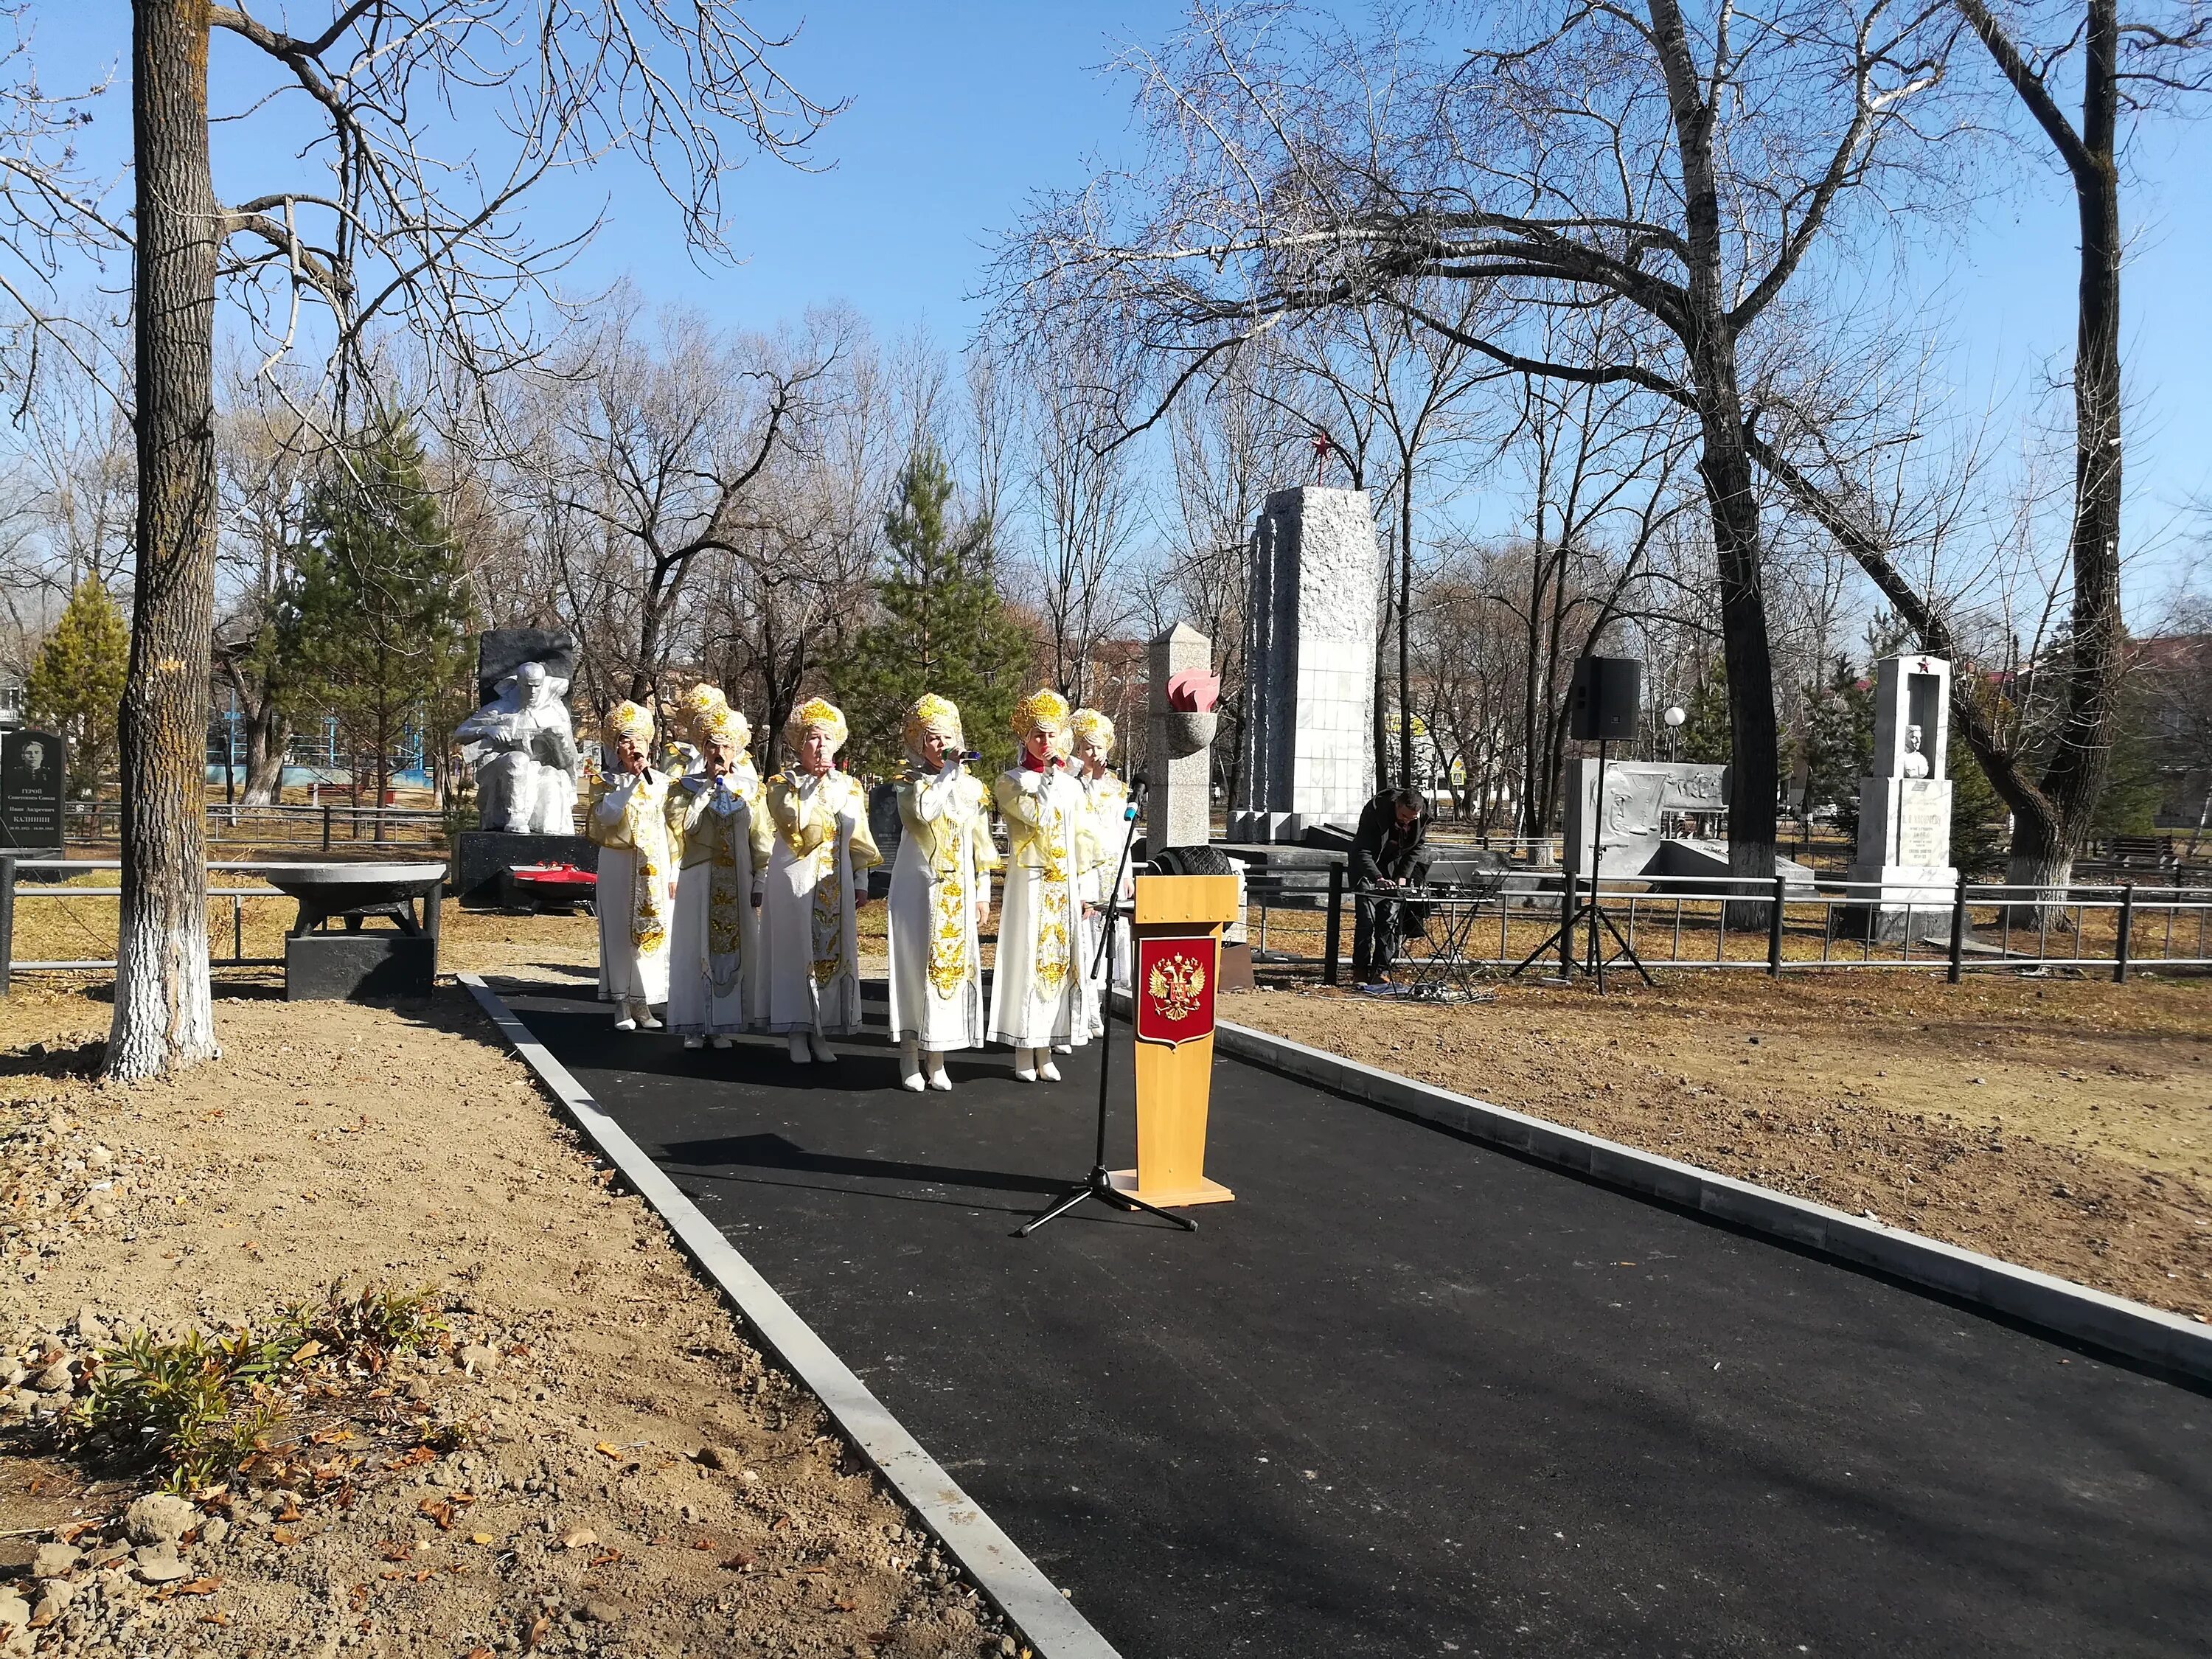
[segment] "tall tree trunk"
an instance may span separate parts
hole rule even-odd
[[[2073,574],[2069,653],[2064,679],[2064,721],[2041,782],[2039,810],[2016,813],[2008,879],[2014,884],[2061,890],[2067,884],[2106,782],[2118,709],[2123,626],[2119,600],[2123,416],[2119,334],[2121,234],[2115,150],[2119,32],[2115,0],[2090,0],[2087,9],[2082,115],[2078,145],[2068,155],[2080,227],[2075,394],[2075,496],[2070,540]]]
[[[1400,721],[1399,766],[1401,784],[1417,787],[1415,778],[1413,717],[1410,637],[1410,605],[1413,565],[1412,548],[1413,528],[1411,487],[1412,456],[1405,455],[1401,462],[1398,598],[1396,624],[1397,671]]]
[[[143,1078],[216,1055],[210,1007],[204,807],[216,544],[211,384],[214,287],[219,237],[210,168],[206,114],[210,0],[137,0],[133,31],[137,521],[137,560],[129,672],[119,717],[122,760],[122,896],[114,1010],[104,1071],[111,1079]]]
[[[1729,689],[1730,743],[1729,780],[1729,864],[1731,874],[1771,879],[1776,868],[1778,816],[1777,727],[1770,647],[1760,579],[1761,532],[1749,459],[1736,423],[1725,410],[1717,420],[1709,419],[1699,469],[1705,483],[1715,535],[1724,665]]]

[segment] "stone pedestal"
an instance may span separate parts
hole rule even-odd
[[[388,931],[363,929],[353,932],[312,932],[289,938],[286,945],[286,1000],[361,1000],[387,997],[428,997],[434,991],[438,940],[434,938]]]
[[[582,870],[596,871],[598,848],[582,835],[535,835],[478,830],[460,831],[454,838],[452,880],[454,895],[462,908],[474,909],[502,908],[509,901],[505,873],[511,866],[566,864]]]
[[[1146,856],[1152,859],[1168,848],[1206,845],[1211,840],[1211,739],[1206,726],[1211,717],[1181,714],[1167,707],[1166,687],[1172,676],[1188,670],[1212,671],[1212,641],[1182,622],[1150,642],[1148,666],[1150,685],[1146,757],[1149,779],[1145,831]]]
[[[1876,665],[1875,774],[1862,780],[1856,852],[1848,879],[1871,886],[1854,891],[1855,904],[1837,908],[1838,927],[1853,936],[1884,939],[1948,938],[1959,874],[1949,862],[1953,786],[1946,776],[1949,663],[1929,656],[1903,655],[1883,659]]]
[[[1367,494],[1359,490],[1301,487],[1269,494],[1255,530],[1248,586],[1242,784],[1229,829],[1231,840],[1261,842],[1297,841],[1310,825],[1354,825],[1375,785],[1372,728],[1379,552]]]

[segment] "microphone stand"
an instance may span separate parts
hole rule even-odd
[[[1108,1095],[1112,1051],[1113,988],[1110,966],[1119,915],[1119,885],[1128,866],[1139,805],[1145,786],[1139,781],[1125,810],[1125,839],[1108,897],[1106,921],[1092,971],[1105,969],[1094,1164],[1081,1182],[1067,1189],[1051,1207],[1018,1228],[1016,1237],[1024,1237],[1092,1198],[1126,1212],[1143,1212],[1156,1216],[1192,1233],[1198,1230],[1194,1220],[1154,1206],[1113,1186],[1107,1164]],[[1138,989],[1133,982],[1129,991],[1133,1000]]]

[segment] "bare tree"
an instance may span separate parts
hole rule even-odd
[[[271,363],[317,343],[328,365],[310,412],[325,435],[345,431],[381,333],[410,329],[476,378],[529,359],[544,282],[592,226],[537,244],[523,234],[516,211],[532,187],[619,149],[636,157],[670,191],[696,246],[723,247],[722,192],[730,170],[756,149],[795,155],[832,112],[796,93],[773,65],[778,46],[721,0],[681,10],[659,0],[602,0],[553,7],[532,0],[331,0],[321,20],[274,25],[243,6],[199,0],[140,0],[132,11],[135,374],[138,527],[131,672],[124,704],[124,898],[108,1076],[139,1077],[211,1055],[200,793],[215,592],[216,518],[212,359],[218,289],[228,293]],[[213,33],[243,52],[244,118],[304,120],[309,141],[240,150],[271,172],[256,188],[219,200],[210,166],[208,64]],[[118,245],[123,233],[59,173],[18,171],[21,204],[56,237]],[[15,289],[20,327],[50,340],[65,337],[40,295]],[[511,142],[504,161],[481,142],[493,130]]]
[[[2074,475],[2067,562],[2070,578],[2055,731],[1994,710],[1971,675],[1954,678],[1953,714],[1960,732],[2014,816],[2009,882],[2045,893],[2063,889],[2086,837],[2109,769],[2125,665],[2122,607],[2124,405],[2120,339],[2123,146],[2129,124],[2148,112],[2196,111],[2212,79],[2212,15],[2199,0],[2154,0],[2127,15],[2118,0],[1954,0],[2028,130],[2056,157],[2072,193],[2079,227],[2076,337],[2072,379]],[[1932,652],[1964,656],[1966,642],[1942,594],[1902,566],[1865,493],[1818,452],[1809,465],[1792,449],[1811,435],[1785,428],[1773,443],[1753,436],[1752,452],[1854,556],[1889,603]],[[2080,113],[2066,112],[2069,88]]]
[[[1746,874],[1771,874],[1777,806],[1775,700],[1760,574],[1766,547],[1748,443],[1744,356],[1813,253],[1861,202],[1889,208],[1868,185],[1909,182],[1892,157],[1925,161],[1909,124],[1939,85],[1950,38],[1942,13],[1883,0],[1798,0],[1762,13],[1646,1],[1484,13],[1476,47],[1449,69],[1403,34],[1362,44],[1337,31],[1297,30],[1279,16],[1206,15],[1164,53],[1132,58],[1156,163],[1047,203],[1006,257],[1004,301],[1118,341],[1122,382],[1159,404],[1209,366],[1294,317],[1322,309],[1389,306],[1505,368],[1571,382],[1641,387],[1692,415],[1714,547],[1737,763],[1731,772],[1731,866]],[[1605,362],[1557,362],[1543,357],[1519,325],[1545,310],[1579,310],[1601,300],[1620,302],[1639,320]],[[1423,303],[1429,280],[1481,284],[1502,302],[1498,322],[1474,331]],[[1133,404],[1132,424],[1156,417]]]
[[[845,343],[834,333],[800,342],[793,353],[764,339],[720,339],[693,313],[668,313],[654,341],[641,339],[635,315],[625,312],[605,325],[586,347],[588,365],[567,382],[553,441],[538,451],[550,462],[542,494],[562,516],[575,515],[596,526],[620,556],[606,571],[626,596],[635,629],[624,645],[626,697],[651,702],[665,671],[691,572],[703,553],[736,554],[752,545],[770,510],[754,494],[781,447],[792,441],[805,401],[833,368]]]
[[[1114,428],[1083,374],[1063,379],[1032,374],[1026,382],[1030,396],[1026,433],[1036,547],[1032,574],[1046,633],[1053,683],[1079,705],[1089,696],[1095,653],[1125,619],[1116,580],[1140,526],[1140,501],[1130,454],[1111,441]]]

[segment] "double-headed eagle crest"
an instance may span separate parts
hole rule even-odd
[[[1146,988],[1158,1015],[1170,1022],[1179,1022],[1193,1016],[1199,1009],[1206,982],[1206,969],[1198,957],[1185,953],[1158,958],[1152,965]]]

